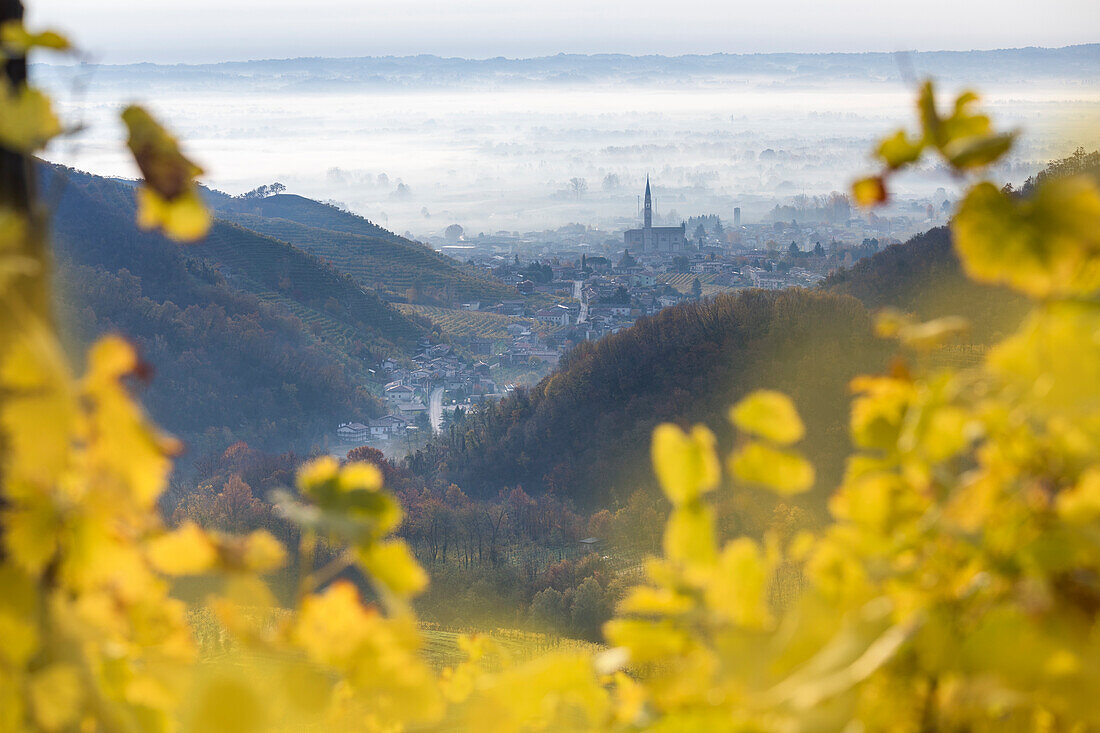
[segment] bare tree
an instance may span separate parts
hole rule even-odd
[[[587,192],[588,188],[587,180],[584,178],[575,177],[570,180],[570,188],[573,192],[577,200],[579,200],[583,194]]]

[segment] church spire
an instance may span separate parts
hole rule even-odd
[[[647,174],[646,185],[644,199],[644,228],[652,228],[652,202],[649,178]]]

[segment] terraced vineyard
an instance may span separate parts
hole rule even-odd
[[[325,336],[340,344],[349,344],[352,339],[373,340],[377,338],[397,344],[409,343],[424,332],[423,324],[405,317],[380,299],[376,293],[365,290],[352,280],[316,258],[282,241],[224,222],[218,222],[203,243],[194,247],[191,251],[221,266],[229,277],[239,279],[244,287],[262,299],[283,306],[308,324],[318,324]]]
[[[683,294],[691,294],[693,279],[698,278],[702,287],[702,295],[705,297],[737,289],[724,283],[728,281],[726,276],[714,274],[669,273],[657,276],[658,282],[667,284]],[[723,285],[717,282],[722,281]]]
[[[405,314],[415,314],[425,317],[440,327],[447,336],[459,339],[479,338],[506,339],[510,337],[506,329],[508,325],[519,324],[531,330],[537,330],[541,328],[548,328],[553,332],[556,327],[548,327],[532,318],[504,315],[493,313],[410,304],[397,304],[398,310]]]

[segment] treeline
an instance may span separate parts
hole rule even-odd
[[[643,554],[657,552],[665,508],[640,492],[615,513],[603,510],[589,516],[576,511],[571,502],[546,494],[534,498],[518,487],[483,500],[470,499],[458,486],[427,480],[385,459],[379,450],[363,446],[350,451],[347,459],[374,463],[382,469],[386,485],[401,501],[405,517],[398,532],[433,578],[429,590],[415,601],[420,617],[442,625],[523,628],[596,641],[625,585],[620,572],[640,563]],[[176,483],[163,499],[163,511],[174,525],[191,520],[208,529],[239,533],[265,528],[290,547],[298,543],[297,529],[277,513],[269,500],[272,490],[293,487],[295,472],[308,457],[292,453],[270,454],[239,441],[217,456],[205,458],[197,468],[203,478],[196,485]],[[296,571],[293,567],[276,579],[275,587],[284,592],[296,587]],[[331,559],[340,548],[320,547],[320,555]],[[600,538],[594,546],[579,541],[593,535]],[[361,582],[353,573],[348,579]]]
[[[521,485],[531,493],[548,492],[569,498],[584,508],[622,506],[637,488],[652,486],[648,448],[650,432],[658,422],[704,422],[719,428],[719,439],[730,439],[724,410],[746,392],[762,386],[790,392],[807,421],[810,438],[805,450],[818,464],[820,486],[830,487],[842,470],[838,457],[847,454],[845,385],[854,374],[881,368],[889,348],[871,337],[870,315],[856,299],[829,293],[794,289],[776,292],[748,291],[670,308],[618,334],[577,346],[563,361],[558,371],[530,390],[519,392],[473,415],[434,444],[409,459],[410,468],[421,475],[437,475],[478,497],[493,496],[504,487]]]

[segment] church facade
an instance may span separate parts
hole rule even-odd
[[[686,248],[686,224],[673,227],[653,227],[652,222],[652,199],[650,185],[647,177],[644,200],[644,207],[643,228],[624,231],[624,243],[627,249],[640,253],[680,252]]]

